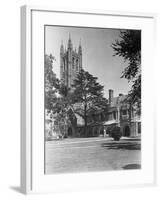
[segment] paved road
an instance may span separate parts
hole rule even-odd
[[[114,141],[110,138],[95,138],[82,138],[68,139],[53,141],[47,141],[45,145],[46,174],[59,173],[85,172],[92,171],[118,170],[127,169],[140,168],[141,160],[141,151],[140,149],[141,145],[140,139],[134,139],[122,138],[119,142]]]

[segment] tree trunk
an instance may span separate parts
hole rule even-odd
[[[87,117],[85,117],[85,121],[84,130],[84,134],[86,138],[87,136]]]

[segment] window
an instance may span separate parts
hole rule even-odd
[[[141,134],[141,122],[138,122],[138,134]]]
[[[116,121],[116,112],[113,112],[113,116]]]
[[[105,118],[103,113],[101,113],[101,120],[103,121]]]
[[[78,72],[78,58],[76,61],[76,69]]]
[[[122,115],[127,115],[127,110],[122,110]]]
[[[74,70],[74,63],[75,61],[73,56],[72,61],[72,65]]]
[[[108,120],[112,120],[113,118],[113,117],[112,113],[109,113],[108,116]]]

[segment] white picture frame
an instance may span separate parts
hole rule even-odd
[[[156,160],[155,151],[156,145],[155,136],[154,117],[155,113],[154,106],[154,97],[152,93],[155,87],[154,86],[153,70],[155,66],[155,15],[153,14],[132,13],[100,11],[78,10],[63,10],[33,6],[23,6],[21,9],[21,191],[26,194],[34,193],[83,190],[126,186],[154,185],[156,181],[156,173],[155,164]],[[43,92],[44,88],[43,83],[44,51],[44,28],[43,30],[44,24],[73,26],[117,28],[142,29],[142,75],[143,79],[142,84],[142,124],[142,166],[143,166],[141,170],[100,172],[88,173],[57,175],[44,175],[44,119],[44,101]]]

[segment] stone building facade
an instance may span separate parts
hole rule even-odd
[[[135,105],[131,105],[131,104],[127,102],[127,95],[120,94],[116,97],[114,97],[114,92],[113,90],[109,90],[109,97],[108,104],[109,102],[108,115],[107,120],[104,125],[108,128],[115,125],[120,127],[121,128],[122,136],[128,137],[132,137],[139,136],[141,133],[141,117],[139,113],[138,109]]]
[[[95,123],[93,122],[89,123],[88,127],[88,131],[87,135],[90,136],[101,136],[99,135],[106,136],[110,136],[112,128],[116,126],[119,126],[121,130],[122,136],[127,137],[136,137],[141,135],[141,117],[136,106],[135,105],[131,105],[126,101],[127,99],[127,95],[120,94],[116,97],[114,97],[114,91],[110,89],[109,92],[108,105],[108,109],[106,113],[97,113],[96,112],[92,119],[98,121]],[[77,124],[77,126],[79,131],[78,132],[82,130],[83,132],[83,122]]]

